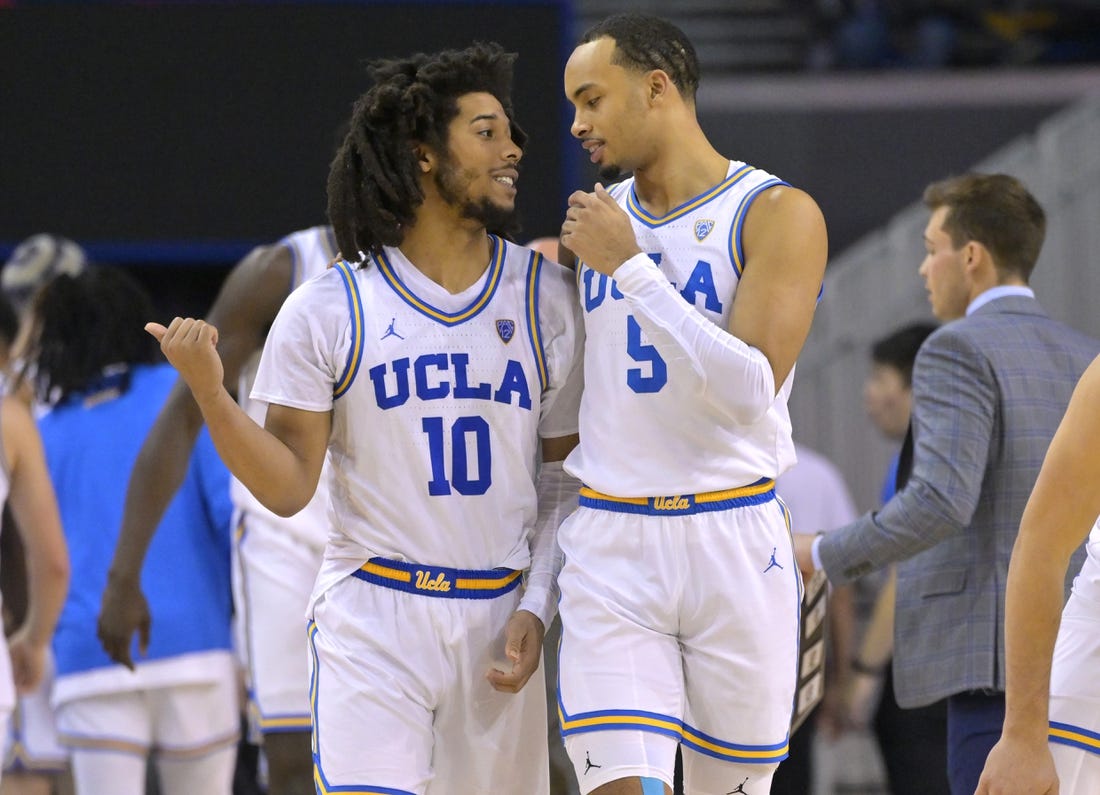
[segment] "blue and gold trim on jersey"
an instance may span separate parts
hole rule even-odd
[[[594,731],[625,730],[644,731],[671,737],[686,747],[703,754],[729,762],[744,763],[772,764],[780,762],[788,756],[789,738],[771,745],[751,745],[731,743],[714,738],[674,717],[641,710],[602,710],[570,715],[566,712],[559,696],[558,709],[562,737]]]
[[[789,509],[786,504],[777,493],[774,500],[779,507],[784,520],[788,538],[790,542],[792,554],[792,559],[796,558],[794,551],[793,526],[793,520]],[[797,592],[797,609],[801,621],[801,611],[805,584],[800,574],[797,578],[798,587]],[[801,633],[799,633],[799,649],[801,645]]]
[[[256,720],[262,734],[272,734],[308,731],[311,727],[312,723],[309,715],[294,714],[266,716],[258,712]]]
[[[548,387],[549,383],[544,344],[542,339],[539,318],[539,278],[544,258],[539,252],[531,252],[529,263],[526,293],[526,304],[528,332],[531,345],[539,376],[541,390],[545,391]]]
[[[570,715],[566,712],[559,696],[558,703],[559,720],[562,736],[601,730],[636,730],[652,732],[681,740],[683,732],[683,722],[677,719],[666,715],[639,710],[603,710]]]
[[[416,296],[400,278],[389,261],[384,251],[374,258],[385,281],[410,307],[430,318],[447,326],[456,325],[472,318],[481,312],[492,298],[501,280],[506,249],[506,244],[500,237],[489,235],[492,247],[490,258],[489,273],[482,291],[467,308],[455,313],[449,313],[433,307]]]
[[[749,208],[757,196],[765,190],[781,185],[790,186],[785,182],[777,178],[772,178],[751,189],[742,199],[737,208],[730,228],[729,255],[735,271],[739,280],[743,272],[744,260],[742,237],[743,224]]]
[[[685,724],[683,728],[682,745],[699,753],[729,762],[752,764],[772,764],[780,762],[789,756],[789,738],[785,738],[782,742],[770,745],[749,745],[737,744],[721,741]]]
[[[747,486],[732,489],[696,494],[674,495],[651,497],[626,498],[607,495],[583,486],[580,490],[579,504],[584,507],[623,513],[659,516],[679,516],[738,508],[762,504],[775,499],[774,480],[765,478]]]
[[[369,559],[359,570],[352,572],[353,576],[370,583],[393,589],[421,595],[442,598],[475,599],[491,599],[509,593],[520,585],[522,571],[504,568],[485,570],[470,570],[395,561],[377,557]]]
[[[317,727],[317,718],[319,703],[319,674],[320,668],[316,645],[319,631],[314,620],[308,620],[307,625],[308,648],[312,659],[309,693],[311,714],[313,719],[313,777],[317,793],[324,795],[331,793],[341,793],[345,795],[415,795],[411,792],[392,788],[364,784],[346,785],[331,785],[323,773],[319,750],[319,731]]]
[[[744,165],[713,188],[678,206],[662,217],[656,217],[644,209],[639,201],[633,183],[627,198],[627,208],[629,212],[637,221],[651,228],[663,225],[675,220],[709,202],[726,191],[739,182],[755,170],[752,166]]]
[[[351,322],[351,344],[349,350],[348,359],[343,372],[335,384],[333,394],[334,398],[338,398],[345,394],[353,383],[361,364],[364,350],[364,315],[362,298],[353,268],[345,259],[334,266],[340,274],[344,284]]]
[[[1100,733],[1094,732],[1075,725],[1054,721],[1050,721],[1048,738],[1049,742],[1074,747],[1095,754],[1100,754]]]

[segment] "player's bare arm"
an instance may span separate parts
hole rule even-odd
[[[26,406],[16,398],[5,397],[0,408],[0,425],[11,483],[9,501],[27,560],[28,590],[28,611],[23,623],[8,640],[14,682],[19,692],[28,692],[37,686],[44,670],[46,650],[50,642],[67,593],[70,573],[68,554],[54,492],[40,439],[32,415]]]
[[[1100,357],[1092,362],[1077,386],[1059,428],[1052,441],[1025,510],[1013,550],[1006,588],[1006,715],[1001,739],[989,754],[976,795],[1016,795],[1057,792],[1058,782],[1048,744],[1051,663],[1063,605],[1063,583],[1071,557],[1088,535],[1100,511],[1100,492],[1094,486],[1100,470],[1100,415],[1095,411],[1100,402]]]
[[[268,509],[281,516],[289,516],[304,508],[316,490],[331,428],[331,412],[315,412],[274,405],[269,407],[265,427],[261,427],[242,409],[223,384],[223,366],[216,350],[217,330],[205,321],[176,317],[167,328],[152,322],[145,328],[160,341],[161,350],[187,383],[207,425],[220,456],[227,467]]]
[[[729,328],[730,334],[764,353],[771,366],[776,392],[792,370],[809,333],[827,259],[827,238],[825,221],[817,205],[809,195],[792,187],[778,186],[764,191],[754,202],[747,213],[742,236],[745,264],[732,307]]]
[[[165,510],[184,479],[193,446],[204,420],[185,382],[177,381],[142,447],[131,476],[120,533],[99,617],[99,637],[110,658],[131,668],[130,639],[137,630],[140,648],[147,646],[150,618],[140,588],[140,573],[148,546]],[[289,291],[293,268],[290,251],[284,246],[263,246],[252,250],[228,275],[209,313],[209,321],[219,329],[219,343],[224,381],[231,392],[235,390],[241,371],[252,354],[262,346],[266,332]]]

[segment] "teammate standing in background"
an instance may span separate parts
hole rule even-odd
[[[43,287],[34,300],[25,354],[26,368],[39,401],[51,408],[38,422],[75,572],[53,640],[57,671],[51,698],[63,744],[71,749],[73,775],[78,795],[143,795],[146,787],[146,757],[152,755],[163,795],[230,795],[239,730],[238,693],[230,638],[231,602],[228,591],[231,511],[228,494],[228,473],[205,434],[190,457],[185,484],[166,512],[142,576],[161,631],[150,641],[146,657],[130,670],[109,661],[95,638],[94,625],[122,512],[126,486],[139,449],[175,378],[141,329],[141,319],[153,310],[146,292],[122,271],[100,266],[75,276],[59,275]]]
[[[308,657],[301,626],[326,539],[327,478],[322,475],[314,498],[295,516],[284,518],[271,513],[234,477],[230,484],[235,513],[233,585],[237,645],[246,673],[252,740],[261,740],[267,763],[269,795],[310,795],[314,792],[308,692]],[[145,554],[161,516],[183,479],[187,459],[202,426],[202,415],[185,383],[179,379],[149,433],[131,476],[125,511],[99,619],[99,637],[113,660],[131,666],[130,641],[137,630],[145,643],[152,628],[139,577]],[[319,226],[292,233],[277,244],[255,248],[229,274],[207,317],[219,330],[218,349],[222,359],[225,383],[253,418],[262,423],[266,406],[248,399],[264,338],[284,300],[299,285],[326,270],[337,254],[331,227]]]
[[[536,501],[549,493],[566,503],[571,495],[559,462],[576,442],[580,344],[571,274],[497,235],[512,225],[523,134],[512,124],[510,94],[513,57],[491,44],[373,64],[374,86],[356,102],[348,135],[333,161],[329,177],[329,212],[345,261],[293,293],[280,311],[266,343],[252,396],[269,403],[264,429],[242,412],[223,387],[214,327],[179,317],[167,327],[149,324],[166,354],[187,381],[229,467],[264,504],[279,514],[294,513],[312,496],[327,449],[333,477],[328,544],[309,610],[315,778],[319,791],[351,789],[421,795],[515,792],[548,792],[543,690],[523,687],[539,666],[542,636],[555,607],[557,501]],[[536,450],[541,439],[544,462],[535,481]]]
[[[774,176],[716,152],[699,126],[694,101],[700,74],[694,49],[681,30],[658,18],[624,13],[590,28],[565,66],[565,93],[576,109],[572,131],[608,180],[623,171],[634,176],[606,190],[573,194],[562,230],[562,244],[575,254],[587,338],[580,443],[565,467],[584,482],[580,507],[558,533],[566,561],[560,577],[563,636],[560,656],[562,729],[584,794],[623,795],[671,791],[676,745],[683,743],[686,793],[767,792],[776,766],[786,755],[796,681],[801,588],[784,508],[775,498],[773,480],[795,461],[787,403],[796,359],[810,328],[826,262],[826,225],[814,200]]]

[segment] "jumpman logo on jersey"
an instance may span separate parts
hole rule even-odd
[[[601,768],[602,765],[592,763],[590,759],[589,752],[586,751],[586,765],[584,773],[586,775],[591,769],[596,768]]]
[[[746,779],[738,785],[736,789],[725,794],[728,795],[736,795],[740,793],[744,795],[749,795],[744,789],[744,785],[749,781],[747,776]]]
[[[403,340],[405,339],[403,336],[396,332],[395,327],[395,323],[396,319],[392,318],[386,333],[379,339],[383,340],[391,336],[393,336]]]
[[[764,570],[764,574],[772,568],[778,568],[783,569],[784,567],[777,561],[775,556],[777,548],[773,547],[773,552],[772,552],[770,561],[768,565]]]

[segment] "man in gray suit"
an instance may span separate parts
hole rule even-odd
[[[927,253],[920,267],[935,315],[946,323],[923,343],[913,369],[913,467],[907,484],[881,510],[825,535],[796,537],[802,570],[822,568],[837,586],[893,562],[898,562],[894,671],[897,700],[902,707],[918,707],[948,698],[948,775],[953,795],[973,795],[988,752],[999,738],[1004,715],[1004,592],[1009,558],[1025,503],[1077,380],[1100,349],[1099,342],[1047,317],[1027,285],[1046,233],[1043,208],[1019,181],[1009,176],[970,174],[929,185],[923,198],[931,213],[924,237]]]

